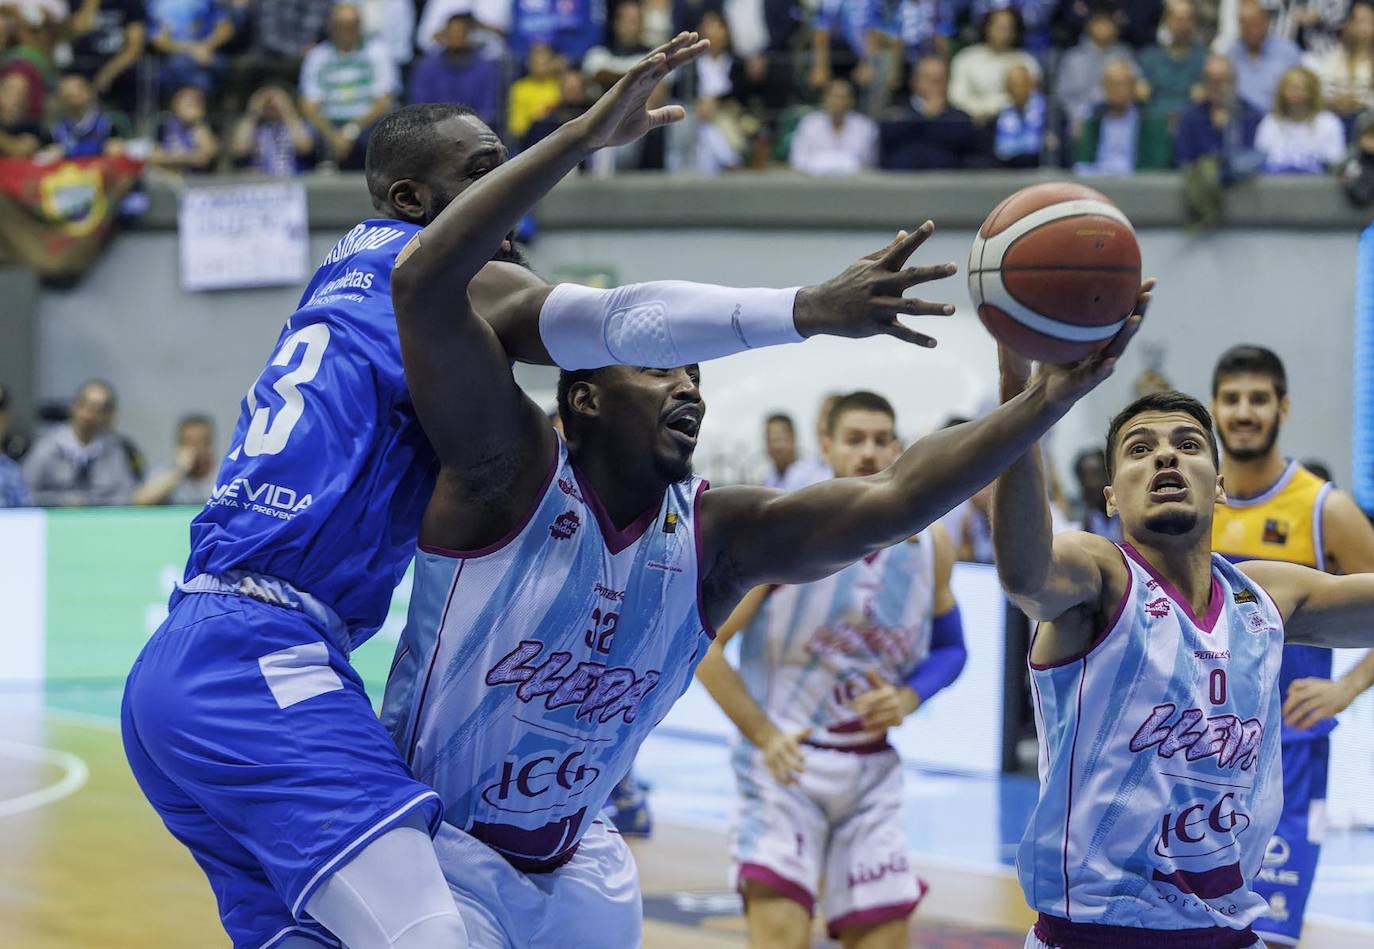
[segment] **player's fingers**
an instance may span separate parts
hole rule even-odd
[[[911,329],[895,319],[882,325],[883,333],[911,344],[926,348],[935,348],[938,340],[928,335]]]
[[[907,238],[908,234],[907,230],[900,230],[897,234],[893,241],[884,247],[863,256],[860,260],[877,261],[884,259],[898,245]]]
[[[877,671],[871,668],[865,668],[865,675],[871,687],[876,689],[886,685],[885,680],[881,677]]]
[[[652,50],[641,63],[656,56],[662,55],[666,58],[676,52],[697,42],[699,34],[691,31],[682,31],[663,44]]]
[[[679,122],[686,118],[685,109],[680,105],[670,105],[648,111],[649,128],[656,128]]]
[[[708,51],[711,45],[709,40],[702,39],[668,54],[666,65],[668,71],[674,70],[699,57]]]
[[[1153,292],[1158,283],[1157,278],[1149,278],[1144,281],[1138,294],[1136,306],[1134,310],[1138,315],[1144,316],[1149,304],[1153,298]]]
[[[813,730],[810,726],[799,731],[793,735],[793,740],[799,744],[804,743],[812,733]]]
[[[898,271],[890,276],[883,279],[884,284],[905,289],[923,283],[946,278],[958,272],[958,265],[950,261],[942,264],[906,268]]]
[[[1101,352],[1100,357],[1102,361],[1114,360],[1121,355],[1139,330],[1143,320],[1143,316],[1139,314],[1134,314],[1127,319],[1124,326]]]
[[[952,316],[956,309],[953,304],[933,302],[914,297],[909,298],[900,296],[882,296],[870,299],[870,304],[881,312],[894,315],[937,316]]]
[[[906,261],[915,250],[928,239],[933,232],[935,227],[933,221],[927,220],[918,228],[907,236],[904,240],[897,242],[890,249],[882,261],[883,266],[891,270],[897,270],[905,266]]]

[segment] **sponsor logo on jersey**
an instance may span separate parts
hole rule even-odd
[[[613,601],[620,602],[625,599],[625,590],[613,590],[598,582],[594,586],[594,592],[601,597]]]
[[[1235,591],[1233,597],[1235,604],[1257,603],[1257,597],[1249,588],[1240,588]]]
[[[566,495],[571,497],[580,503],[584,503],[583,497],[575,483],[571,479],[565,478],[559,478],[557,482],[559,489]]]
[[[549,527],[550,535],[557,540],[568,540],[574,535],[580,525],[580,520],[573,511],[566,511],[558,516]]]
[[[1289,531],[1289,523],[1275,518],[1270,518],[1265,521],[1263,533],[1263,542],[1269,544],[1283,545],[1287,543]]]
[[[1285,894],[1281,893],[1274,893],[1270,898],[1268,904],[1267,916],[1276,922],[1286,922],[1290,917],[1290,913],[1287,907],[1287,899]]]
[[[1236,845],[1237,838],[1247,830],[1251,823],[1249,815],[1236,808],[1234,792],[1227,792],[1215,801],[1195,800],[1176,811],[1166,813],[1162,816],[1160,833],[1154,845],[1156,855],[1176,860],[1181,858],[1209,856],[1227,851]]]
[[[1291,847],[1283,837],[1276,834],[1270,837],[1263,860],[1263,867],[1277,867],[1285,865],[1291,856]]]
[[[1194,650],[1194,657],[1201,660],[1229,660],[1231,657],[1229,650],[1218,651]]]
[[[651,560],[646,563],[646,568],[676,573],[683,573],[683,568],[675,565],[660,561]]]
[[[1272,628],[1266,619],[1263,613],[1257,610],[1246,612],[1245,617],[1246,627],[1249,632],[1254,633],[1259,633],[1268,630]]]
[[[1156,618],[1162,618],[1168,616],[1170,612],[1171,606],[1170,600],[1166,597],[1160,597],[1146,603],[1145,609],[1149,616]]]
[[[905,853],[896,850],[883,861],[875,865],[860,863],[848,872],[848,886],[852,889],[859,886],[878,882],[890,875],[896,876],[910,874],[911,866]]]
[[[254,484],[247,478],[237,477],[214,487],[207,505],[236,508],[287,520],[309,507],[314,497],[308,493],[302,494],[289,487],[265,482]]]
[[[1176,706],[1171,703],[1157,704],[1129,742],[1131,752],[1139,753],[1155,747],[1160,758],[1171,759],[1178,751],[1184,751],[1186,760],[1193,762],[1215,757],[1217,768],[1249,770],[1257,759],[1264,737],[1263,724],[1257,719],[1242,720],[1232,714],[1205,717],[1201,709],[1191,708],[1180,712],[1175,719]]]
[[[627,667],[608,668],[600,663],[581,661],[565,673],[565,669],[573,659],[571,653],[555,651],[539,662],[545,643],[526,640],[505,656],[486,673],[485,681],[488,686],[515,685],[517,699],[528,704],[545,695],[543,706],[549,711],[576,704],[575,718],[586,718],[604,724],[621,714],[625,723],[633,723],[644,700],[661,679],[659,670],[646,670],[642,675]]]
[[[487,804],[499,810],[523,812],[528,811],[527,801],[543,797],[553,791],[555,795],[566,799],[581,793],[600,776],[601,770],[586,761],[586,745],[565,754],[542,754],[522,760],[510,757],[503,762],[499,780],[483,789],[480,795]]]
[[[664,533],[671,534],[675,533],[678,525],[678,516],[676,512],[670,511],[666,513],[662,529]]]
[[[1270,838],[1263,860],[1263,864],[1256,877],[1257,881],[1288,887],[1298,887],[1301,883],[1301,875],[1296,869],[1280,869],[1287,864],[1291,855],[1291,847],[1285,839],[1277,834]]]

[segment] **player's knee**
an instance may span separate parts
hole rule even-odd
[[[755,880],[748,880],[745,887],[746,917],[751,949],[791,949],[810,946],[811,914],[807,908],[768,886]]]
[[[397,935],[390,943],[390,949],[466,949],[470,945],[465,926],[455,909],[453,913],[429,917],[416,923]]]

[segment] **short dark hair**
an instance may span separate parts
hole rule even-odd
[[[1270,376],[1280,400],[1287,394],[1286,370],[1280,357],[1270,349],[1252,344],[1243,344],[1232,347],[1222,354],[1215,367],[1212,380],[1212,394],[1215,398],[1223,378],[1234,375],[1251,373]]]
[[[1014,24],[1013,47],[1020,47],[1023,42],[1025,31],[1025,21],[1021,12],[1013,6],[999,6],[992,9],[987,12],[978,26],[978,36],[979,42],[986,43],[988,38],[988,27],[992,18],[997,15],[1008,15],[1012,17]]]
[[[837,397],[830,409],[826,421],[826,434],[833,434],[839,419],[846,411],[869,411],[885,414],[895,422],[895,411],[888,399],[870,391],[859,390]]]
[[[213,430],[214,426],[213,420],[207,415],[203,413],[188,413],[180,418],[177,423],[176,430],[178,434],[188,427],[194,425],[202,425]]]
[[[592,382],[604,369],[579,369],[577,370],[560,370],[556,391],[557,413],[563,424],[565,436],[569,441],[573,440],[578,418],[570,406],[569,397],[572,386],[580,382]]]
[[[365,174],[369,192],[374,201],[385,204],[392,183],[405,178],[423,178],[432,166],[436,156],[442,153],[446,146],[438,138],[434,128],[439,122],[451,118],[475,115],[474,110],[460,104],[448,103],[425,103],[405,106],[382,117],[373,128],[368,140],[365,161]]]
[[[1105,456],[1108,479],[1113,479],[1115,472],[1115,453],[1121,430],[1135,417],[1146,412],[1181,412],[1195,418],[1207,438],[1214,465],[1220,466],[1219,451],[1210,413],[1202,403],[1190,396],[1175,390],[1163,390],[1142,396],[1133,401],[1114,417],[1109,427],[1106,439]]]
[[[775,412],[766,417],[765,424],[765,428],[774,423],[779,423],[785,425],[789,431],[795,434],[795,425],[793,420],[787,413]]]

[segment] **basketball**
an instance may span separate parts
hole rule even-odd
[[[1053,363],[1075,362],[1104,347],[1115,335],[1129,316],[1141,284],[1141,255],[1131,222],[1103,193],[1080,185],[1056,181],[1027,187],[1006,198],[986,217],[973,242],[968,265],[969,292],[982,322],[997,339],[1025,357]]]

